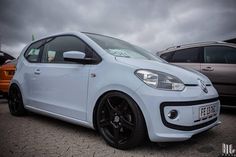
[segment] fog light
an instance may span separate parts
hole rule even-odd
[[[168,113],[168,117],[171,119],[175,119],[178,115],[178,111],[176,110],[172,110]]]

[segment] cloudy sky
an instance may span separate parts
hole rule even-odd
[[[30,42],[33,33],[36,39],[41,37],[59,32],[72,31],[83,31],[99,33],[119,38],[140,46],[154,52],[164,49],[170,46],[181,44],[203,41],[211,41],[216,40],[218,41],[231,38],[236,37],[236,0],[146,0],[95,0],[93,1],[87,0],[14,0],[0,0],[0,36],[2,45],[1,49],[17,57],[24,45]]]

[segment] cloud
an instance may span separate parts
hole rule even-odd
[[[98,1],[70,0],[43,0],[39,1],[35,0],[1,0],[0,5],[0,33],[2,44],[2,49],[17,56],[21,50],[31,39],[33,33],[37,38],[59,32],[68,31],[83,31],[99,33],[117,37],[155,52],[173,45],[194,42],[212,40],[222,40],[236,36],[236,0],[223,1],[219,0],[190,0],[186,1],[180,0],[148,0],[144,1],[138,0],[102,0]]]

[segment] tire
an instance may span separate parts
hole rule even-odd
[[[15,116],[22,116],[26,114],[26,108],[25,110],[24,106],[21,93],[19,87],[17,85],[13,84],[14,85],[11,85],[9,92],[8,103],[9,109],[11,114]]]
[[[101,100],[98,106],[96,114],[96,122],[97,128],[100,133],[106,142],[108,144],[118,149],[124,149],[122,150],[133,148],[137,146],[143,142],[146,136],[146,127],[143,115],[135,101],[127,95],[120,92],[110,92],[105,95]]]

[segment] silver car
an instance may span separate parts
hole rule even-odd
[[[194,69],[204,74],[209,77],[221,97],[229,97],[235,101],[236,95],[236,44],[223,42],[206,42],[202,43],[198,43],[178,46],[168,48],[165,50],[157,53],[161,58],[171,63],[188,68]]]

